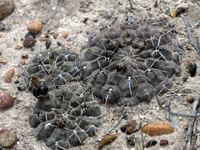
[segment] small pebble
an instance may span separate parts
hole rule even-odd
[[[19,50],[23,48],[23,47],[24,46],[20,45],[16,48]]]
[[[184,125],[184,129],[187,130],[188,130],[188,123],[185,123]]]
[[[183,83],[187,81],[189,79],[187,77],[183,77],[182,79]]]
[[[34,34],[30,32],[28,32],[25,36],[26,39],[28,36],[33,36],[35,40],[35,34]]]
[[[45,45],[46,45],[46,49],[48,49],[51,45],[51,41],[48,39],[47,38]]]
[[[130,134],[132,135],[127,135],[126,140],[127,138],[127,141],[130,145],[135,146],[135,138],[134,134]]]
[[[108,145],[109,144],[117,138],[117,135],[108,135],[104,137],[103,137],[100,142],[98,148],[100,149],[106,145]]]
[[[12,96],[7,93],[0,93],[0,108],[3,109],[7,109],[13,106],[14,102],[13,98],[12,97]]]
[[[197,67],[196,63],[191,63],[189,73],[190,71],[190,76],[193,77],[194,77],[196,73]]]
[[[160,142],[160,145],[167,145],[168,144],[168,140],[164,139],[163,138]]]
[[[31,32],[35,34],[39,33],[41,31],[42,27],[42,21],[40,20],[36,20],[28,24],[27,29]]]
[[[185,47],[189,50],[192,50],[192,47],[188,46]]]
[[[65,33],[61,36],[64,38],[66,38],[68,35],[68,33]]]
[[[49,34],[47,32],[45,35],[45,38],[49,38]]]
[[[149,141],[145,144],[146,149],[147,148],[151,147],[157,144],[157,141],[155,140],[151,140]]]
[[[47,32],[49,32],[49,34],[53,34],[53,31],[52,30]]]
[[[47,38],[43,37],[42,37],[38,40],[42,41],[46,41]]]
[[[26,63],[27,62],[23,60],[21,63],[21,65],[25,65]]]
[[[15,6],[13,0],[1,0],[0,3],[0,20],[4,19],[6,17],[12,13],[15,9]]]
[[[126,130],[126,125],[124,125],[120,127],[121,131],[124,133]]]
[[[54,33],[53,37],[55,38],[53,39],[57,39],[58,35],[58,33]]]
[[[57,41],[57,45],[60,46],[63,44],[59,41]]]
[[[131,120],[131,122],[130,120],[126,126],[126,131],[125,129],[126,134],[132,134],[134,131],[137,124],[135,120]]]
[[[7,72],[7,73],[4,78],[4,81],[7,83],[11,83],[11,78],[13,77],[14,73],[14,68],[13,68],[11,69]]]
[[[193,103],[194,99],[194,97],[189,95],[189,96],[186,97],[187,102],[189,103]]]
[[[5,64],[9,61],[5,59],[1,62],[4,64]]]
[[[19,82],[19,80],[17,80],[13,83],[18,84]]]
[[[35,41],[33,36],[30,36],[26,37],[26,38],[23,43],[24,47],[29,48],[33,47],[35,45]]]
[[[20,56],[24,59],[27,59],[28,58],[28,54],[23,54]]]
[[[85,23],[86,24],[89,18],[87,17],[85,17],[83,21],[83,23]]]
[[[13,131],[8,129],[4,129],[0,130],[0,145],[1,147],[10,149],[10,148],[14,147],[15,143],[16,145],[17,140],[17,136],[16,132]]]

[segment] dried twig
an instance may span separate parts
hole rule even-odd
[[[200,5],[200,4],[195,0],[194,0],[199,7]]]
[[[183,14],[181,14],[181,16],[185,24],[188,34],[191,45],[195,48],[198,53],[198,54],[200,58],[200,48],[198,46],[199,44],[197,40],[197,46],[195,43],[192,38],[191,34],[191,30],[200,23],[200,22],[197,23],[190,28],[189,27],[185,18]]]
[[[132,8],[133,10],[133,7],[131,1],[132,0],[129,0],[131,10]]]
[[[55,6],[54,10],[52,12],[48,17],[45,22],[48,22],[51,17],[56,10],[57,8],[58,0],[57,0]]]
[[[195,129],[193,129],[195,120],[196,120],[196,116],[195,118],[191,118],[189,122],[188,128],[188,132],[186,136],[185,140],[187,144],[187,150],[190,150],[191,144],[192,135],[195,133]],[[198,100],[194,102],[193,109],[193,110],[192,114],[195,115],[197,114],[198,104],[199,106],[200,99],[198,99]]]
[[[107,131],[105,135],[101,136],[104,137],[109,134],[112,130],[118,126],[124,116],[126,116],[126,110],[123,110],[122,114],[121,115],[117,124],[112,127],[112,128]]]
[[[166,108],[162,106],[162,105],[158,97],[158,95],[156,95],[156,99],[158,104],[160,108],[166,111],[172,115],[173,117],[176,116],[189,117],[193,118],[200,117],[200,114],[199,113],[195,114],[186,114],[179,112],[175,112],[171,111],[169,107]]]

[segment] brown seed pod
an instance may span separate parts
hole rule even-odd
[[[7,72],[7,73],[4,78],[4,81],[7,83],[11,83],[11,78],[13,77],[14,73],[14,68],[13,68],[11,69]]]
[[[1,93],[0,96],[0,108],[4,109],[11,108],[9,107],[13,106],[14,102],[13,98],[7,93]]]

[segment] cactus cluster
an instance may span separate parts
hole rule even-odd
[[[34,129],[33,134],[38,140],[42,140],[47,147],[54,149],[62,149],[80,145],[88,137],[94,136],[99,128],[100,124],[99,117],[101,113],[99,104],[94,100],[93,95],[100,99],[105,103],[115,103],[120,106],[129,104],[135,106],[142,102],[150,102],[154,95],[166,92],[172,85],[171,77],[180,73],[180,57],[177,45],[173,44],[172,39],[168,33],[163,33],[155,27],[147,24],[137,24],[128,20],[128,22],[107,26],[101,27],[95,36],[89,38],[88,42],[82,50],[80,55],[67,48],[51,48],[43,52],[39,52],[35,51],[35,56],[27,65],[22,76],[25,80],[25,84],[22,86],[22,90],[28,86],[32,90],[33,94],[38,100],[32,110],[29,120],[30,124]],[[84,87],[74,81],[80,78],[86,86]]]
[[[128,104],[131,105],[137,105],[142,102],[150,102],[154,95],[166,92],[167,91],[165,87],[167,84],[167,88],[171,88],[173,82],[169,78],[180,73],[179,62],[180,64],[180,57],[177,46],[173,44],[169,33],[163,33],[155,27],[147,24],[139,25],[131,21],[105,27],[94,37],[89,38],[86,48],[82,50],[80,61],[83,69],[81,73],[81,78],[85,81],[87,86],[93,89],[93,92],[95,96],[105,101],[105,103],[116,103],[120,106]]]
[[[38,140],[42,140],[46,146],[55,149],[62,149],[76,146],[81,145],[84,140],[89,136],[90,137],[94,136],[99,128],[100,122],[98,117],[101,113],[99,104],[94,100],[91,94],[91,90],[87,88],[82,86],[78,83],[69,83],[72,79],[77,73],[77,67],[79,60],[78,54],[71,52],[73,53],[68,54],[68,48],[54,48],[44,53],[38,52],[36,51],[34,58],[28,63],[26,68],[22,76],[25,80],[24,85],[20,88],[24,89],[28,86],[31,90],[33,94],[38,100],[34,107],[32,107],[32,113],[26,115],[29,115],[29,122],[34,129],[33,134]]]

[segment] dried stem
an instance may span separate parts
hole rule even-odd
[[[185,141],[186,141],[187,145],[187,150],[190,150],[191,149],[191,145],[192,135],[197,135],[193,133],[195,133],[195,128],[192,127],[194,127],[194,123],[196,120],[196,116],[195,118],[191,118],[189,122],[188,129],[188,133],[187,133]],[[198,100],[194,102],[193,109],[192,115],[193,113],[193,115],[197,115],[197,111],[200,100],[199,98]]]
[[[191,33],[191,29],[198,25],[200,22],[197,23],[190,28],[189,27],[185,18],[183,14],[181,14],[181,16],[185,24],[188,34],[191,45],[195,48],[198,53],[198,54],[200,58],[200,52],[199,47],[197,47],[198,43],[197,41],[197,46],[195,43],[192,38]]]
[[[193,118],[200,117],[200,114],[199,113],[195,114],[186,114],[179,112],[174,112],[169,109],[169,107],[166,108],[162,106],[162,105],[158,97],[158,95],[156,95],[156,99],[158,104],[160,108],[166,111],[172,115],[173,117],[176,116],[189,117]]]

